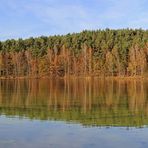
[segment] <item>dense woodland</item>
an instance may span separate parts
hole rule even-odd
[[[88,31],[84,31],[80,33],[76,33],[64,35],[58,36],[60,35],[47,37],[43,36],[37,38],[21,39],[15,40],[13,39],[0,42],[0,76],[9,78],[10,77],[50,77],[54,77],[58,76],[62,77],[73,76],[123,76],[146,76],[148,72],[148,30],[136,29],[137,30],[129,29],[122,29],[116,30],[104,29],[106,30]]]

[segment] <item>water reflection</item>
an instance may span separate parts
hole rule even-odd
[[[148,124],[148,82],[139,80],[133,80],[129,81],[121,80],[115,81],[111,80],[89,79],[56,80],[58,79],[54,80],[45,79],[41,80],[0,80],[0,115],[25,117],[30,119],[49,120],[54,120],[70,122],[80,123],[85,126],[130,126],[139,127]]]

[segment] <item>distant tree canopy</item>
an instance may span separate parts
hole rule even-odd
[[[86,30],[80,33],[76,33],[64,35],[58,36],[60,35],[47,37],[43,36],[36,38],[23,39],[13,40],[15,39],[5,41],[0,43],[0,77],[18,77],[22,76],[35,77],[42,77],[46,76],[50,77],[55,76],[68,76],[72,75],[77,76],[132,76],[140,75],[139,76],[147,74],[148,68],[148,30],[136,29],[122,29],[116,30],[104,29],[106,30],[88,31]]]

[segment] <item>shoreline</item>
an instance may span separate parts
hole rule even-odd
[[[62,80],[66,79],[64,80],[73,79],[89,79],[87,80],[91,79],[95,79],[108,80],[147,80],[148,78],[147,76],[105,76],[107,77],[99,76],[73,76],[57,77],[52,76],[54,77],[43,76],[45,77],[31,77],[25,76],[27,77],[23,76],[25,77],[0,77],[0,80],[18,80],[33,79],[40,79],[38,80],[43,79],[54,79],[52,80],[57,79],[64,79]]]

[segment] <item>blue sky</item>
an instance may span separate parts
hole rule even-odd
[[[47,36],[57,34],[65,34],[75,32],[79,32],[86,29],[94,30],[95,29],[111,28],[115,29],[122,28],[139,28],[148,29],[148,0],[1,0],[0,9],[0,40],[4,40],[14,38],[27,38],[32,36],[36,36],[47,35]]]

